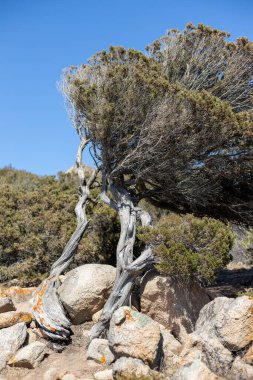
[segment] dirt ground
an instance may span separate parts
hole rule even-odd
[[[25,380],[53,380],[60,379],[64,374],[69,373],[73,374],[78,378],[93,378],[92,375],[96,372],[108,368],[104,365],[97,364],[93,361],[86,360],[86,354],[88,343],[88,333],[92,325],[91,323],[84,323],[84,324],[72,327],[73,334],[71,343],[64,348],[62,352],[57,352],[57,350],[61,349],[61,346],[55,346],[49,341],[48,345],[50,353],[41,363],[36,369],[16,368],[8,366],[6,369],[1,372],[0,380],[16,380],[20,379]]]

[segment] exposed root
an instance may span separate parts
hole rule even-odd
[[[65,312],[57,294],[57,290],[60,285],[60,283],[58,279],[54,277],[50,278],[44,280],[37,292],[34,301],[33,314],[36,321],[40,327],[46,335],[54,340],[62,340],[66,341],[69,340],[71,334],[70,329],[71,323],[67,317],[66,318]]]

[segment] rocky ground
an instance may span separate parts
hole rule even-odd
[[[253,380],[253,300],[247,287],[252,285],[252,278],[244,281],[241,288],[247,295],[237,296],[238,279],[233,283],[234,273],[232,268],[232,275],[225,271],[221,276],[223,282],[218,278],[216,288],[203,289],[195,282],[184,284],[174,279],[161,276],[153,272],[146,275],[141,281],[139,299],[136,303],[137,308],[123,307],[117,310],[113,315],[108,333],[107,339],[94,339],[89,345],[88,334],[91,327],[99,317],[100,312],[113,284],[115,269],[107,265],[89,264],[75,269],[62,278],[62,284],[59,290],[59,296],[73,323],[72,329],[73,333],[71,341],[68,345],[56,344],[44,337],[33,321],[31,300],[36,288],[1,287],[0,298],[0,380],[32,379],[45,380],[102,380],[125,379],[218,380]],[[223,291],[228,285],[235,291],[225,298]]]

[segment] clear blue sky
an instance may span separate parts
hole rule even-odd
[[[56,84],[60,77],[62,69],[71,65],[78,65],[84,62],[94,53],[111,45],[122,45],[142,50],[156,38],[164,34],[167,29],[174,27],[182,29],[188,21],[195,23],[201,22],[231,32],[233,38],[244,35],[253,40],[253,0],[195,0],[191,1],[181,0],[103,0],[0,0],[0,148],[0,167],[11,164],[15,167],[39,174],[55,174],[61,170],[65,170],[73,164],[78,141],[73,128],[68,120],[61,95],[56,88]],[[85,160],[90,163],[90,158],[86,155]]]

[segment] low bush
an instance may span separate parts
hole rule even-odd
[[[202,218],[196,217],[190,214],[182,216],[175,214],[168,214],[167,216],[163,216],[153,228],[149,227],[141,230],[138,238],[145,243],[151,243],[158,260],[157,269],[162,273],[180,277],[185,280],[191,277],[198,277],[201,281],[210,282],[214,279],[216,271],[227,265],[232,258],[230,252],[233,242],[234,237],[231,229],[221,221],[206,217]]]
[[[32,285],[36,284],[46,277],[52,264],[61,254],[64,247],[76,227],[76,220],[74,210],[78,197],[78,189],[77,178],[74,173],[65,174],[59,172],[58,177],[50,176],[40,177],[27,172],[8,168],[0,169],[0,283],[13,279],[17,279],[20,285]],[[119,229],[116,213],[96,200],[95,202],[89,202],[87,213],[90,218],[89,226],[81,241],[72,267],[89,262],[108,262],[113,263]],[[95,189],[91,193],[92,197],[96,199],[99,191]]]

